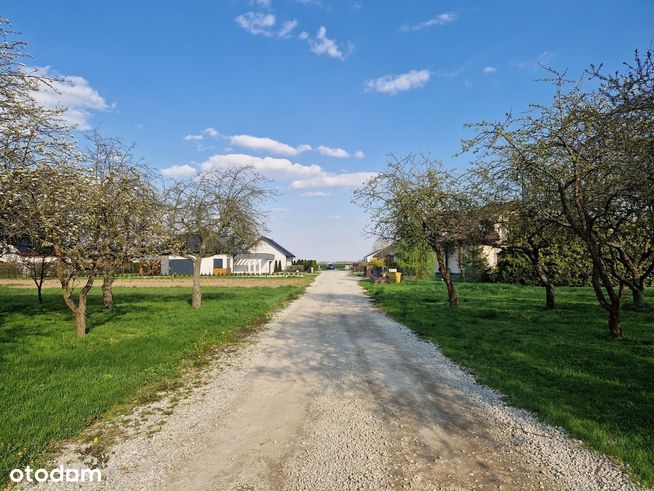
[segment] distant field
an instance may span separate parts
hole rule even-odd
[[[314,276],[307,274],[301,276],[229,276],[202,276],[200,285],[207,286],[234,287],[265,287],[288,286],[305,286],[311,283]],[[120,277],[115,280],[114,286],[119,287],[192,287],[192,278],[188,276],[160,276],[152,277],[144,276],[142,277]],[[35,288],[34,282],[30,279],[0,279],[0,286],[9,286],[19,288]],[[61,285],[54,279],[48,279],[44,284],[44,288],[57,288]],[[99,286],[103,279],[97,278],[95,284]]]
[[[118,405],[131,404],[171,385],[179,377],[182,367],[204,362],[206,351],[232,344],[264,319],[268,313],[300,294],[311,278],[298,278],[302,285],[280,284],[273,279],[263,287],[237,288],[228,286],[203,288],[203,308],[193,311],[190,306],[191,288],[115,288],[116,306],[113,312],[102,310],[99,289],[94,289],[90,297],[89,335],[81,340],[76,337],[72,317],[65,307],[59,289],[45,289],[43,306],[37,303],[35,293],[29,289],[0,286],[0,487],[11,469],[38,461],[61,440],[71,437]]]
[[[545,311],[543,289],[516,285],[458,283],[461,305],[458,309],[448,308],[444,284],[433,281],[407,281],[399,285],[375,285],[363,280],[363,285],[388,314],[439,346],[445,355],[471,370],[479,381],[501,391],[509,404],[533,411],[548,422],[561,426],[593,448],[626,464],[633,477],[649,485],[654,485],[654,313],[624,312],[625,339],[613,340],[608,335],[606,315],[599,307],[590,288],[557,288],[558,308],[554,311]],[[647,291],[650,304],[654,305],[654,290]]]

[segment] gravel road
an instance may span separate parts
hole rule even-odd
[[[611,461],[590,451],[557,429],[538,422],[526,412],[505,406],[496,392],[479,385],[436,349],[375,309],[353,277],[337,270],[322,273],[302,297],[280,312],[254,343],[218,361],[206,372],[204,382],[177,406],[154,435],[141,430],[111,448],[109,459],[103,469],[103,489],[236,490],[436,489],[455,490],[486,489],[522,489],[616,490],[636,488]],[[76,463],[71,450],[57,462]]]

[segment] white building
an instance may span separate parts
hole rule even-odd
[[[446,260],[447,267],[450,273],[457,275],[462,273],[462,267],[459,260],[465,255],[465,248],[460,248],[462,249],[449,251]],[[495,268],[498,262],[501,249],[496,247],[485,245],[481,245],[479,246],[482,257],[484,257],[489,268]],[[436,264],[436,272],[438,272],[438,264]]]
[[[233,272],[236,274],[272,274],[275,268],[274,264],[275,260],[275,256],[273,254],[259,253],[243,253],[234,257],[234,268]]]
[[[201,259],[201,275],[208,276],[228,274],[270,274],[274,273],[276,262],[279,260],[284,272],[296,257],[286,249],[268,237],[261,237],[243,252],[234,256],[230,254],[218,254]],[[193,275],[193,261],[187,257],[170,255],[160,257],[162,275]]]
[[[250,268],[255,271],[260,271],[263,273],[270,273],[274,272],[274,265],[278,260],[281,264],[283,272],[290,266],[295,258],[295,255],[271,239],[263,236],[247,248],[247,253],[236,255],[234,258],[234,273],[241,273],[250,272],[243,269]]]

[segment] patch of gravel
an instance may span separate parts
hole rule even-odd
[[[290,490],[375,489],[387,489],[392,456],[386,443],[391,441],[391,435],[383,419],[376,415],[371,401],[362,398],[355,392],[330,387],[325,389],[314,400],[309,417],[313,422],[302,436],[295,452],[284,467],[285,481],[284,489]]]

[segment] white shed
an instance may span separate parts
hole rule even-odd
[[[217,254],[212,256],[203,258],[201,262],[201,275],[214,275],[216,269],[233,271],[233,256],[229,254]]]

